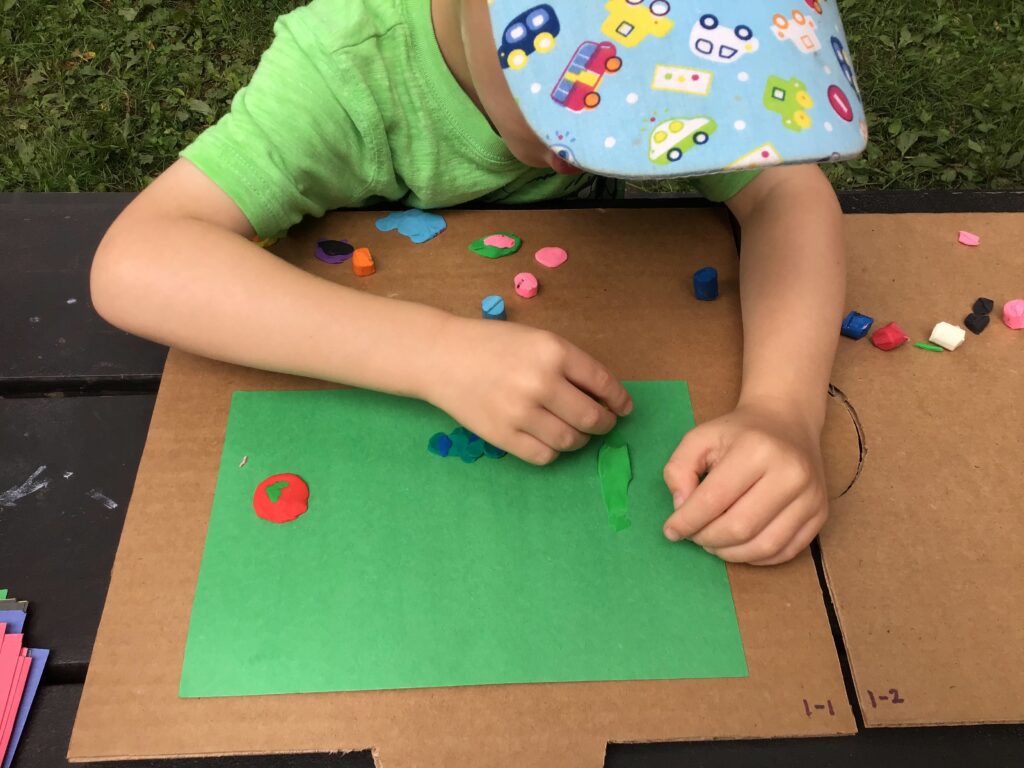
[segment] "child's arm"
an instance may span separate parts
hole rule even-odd
[[[555,335],[512,323],[461,319],[422,305],[382,298],[346,288],[303,271],[248,241],[252,231],[244,215],[225,193],[187,160],[179,160],[133,201],[109,229],[97,252],[91,275],[93,302],[98,312],[110,322],[133,333],[209,357],[243,365],[325,379],[429,400],[489,441],[533,463],[549,463],[559,452],[580,447],[591,435],[610,431],[616,420],[598,401],[623,416],[632,406],[628,395],[615,378],[590,356]]]
[[[789,560],[808,545],[827,518],[828,506],[819,439],[824,422],[828,382],[839,335],[845,291],[845,267],[840,208],[828,180],[816,166],[795,166],[766,170],[728,203],[742,226],[741,291],[744,332],[743,385],[735,411],[689,432],[667,465],[664,476],[674,496],[676,509],[664,528],[669,539],[688,538],[725,560],[767,565]]]

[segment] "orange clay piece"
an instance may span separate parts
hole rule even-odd
[[[357,248],[354,252],[351,261],[354,274],[361,277],[371,275],[375,273],[375,267],[372,255],[368,248]]]

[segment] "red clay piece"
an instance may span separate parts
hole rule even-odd
[[[303,479],[295,474],[284,473],[268,477],[257,486],[253,498],[253,507],[258,517],[274,523],[286,523],[294,520],[306,512],[308,508],[309,488]],[[268,492],[269,488],[280,483],[285,483],[276,500],[272,500]]]
[[[894,349],[909,341],[909,338],[903,330],[894,322],[875,331],[871,336],[871,341],[873,345],[882,350],[889,351]]]

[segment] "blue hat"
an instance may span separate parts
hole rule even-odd
[[[585,170],[620,178],[677,177],[787,163],[834,161],[855,156],[864,150],[868,129],[835,0],[753,0],[725,3],[708,0],[552,0],[542,4],[529,0],[490,0],[490,11],[499,60],[514,97],[530,126],[561,158]]]

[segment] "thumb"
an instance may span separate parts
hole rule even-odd
[[[668,461],[663,472],[664,479],[673,499],[673,509],[676,513],[699,485],[702,478],[709,468],[712,440],[710,433],[697,427],[686,435]],[[670,539],[676,533],[671,529],[666,527],[666,534]]]

